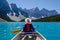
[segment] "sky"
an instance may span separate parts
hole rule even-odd
[[[43,8],[50,10],[56,10],[59,14],[60,12],[60,0],[7,0],[9,4],[13,3],[17,5],[17,7],[22,7],[24,9],[25,8],[29,9],[37,7],[41,10]]]

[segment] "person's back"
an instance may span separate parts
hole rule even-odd
[[[31,19],[27,18],[25,21],[25,25],[23,29],[24,32],[29,32],[30,33],[35,31],[35,30],[31,22]]]

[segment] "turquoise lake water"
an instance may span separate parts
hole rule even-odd
[[[47,40],[60,40],[60,22],[34,22],[32,23],[36,31],[37,31],[43,35]],[[24,22],[0,22],[0,40],[10,40],[16,35],[11,32],[16,29],[21,29],[22,30],[24,26]]]

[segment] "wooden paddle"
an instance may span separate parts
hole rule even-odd
[[[16,34],[22,31],[20,30],[13,30],[12,33],[14,34]]]

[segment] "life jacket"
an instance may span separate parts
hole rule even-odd
[[[35,30],[34,27],[33,27],[31,22],[27,22],[26,24],[25,22],[25,25],[23,29],[24,32],[33,32]]]
[[[27,32],[29,32],[31,29],[30,24],[26,24],[26,28],[25,26]]]
[[[26,30],[25,28],[26,32],[30,32],[31,31],[31,27],[30,26],[31,22],[26,22],[25,25]]]

